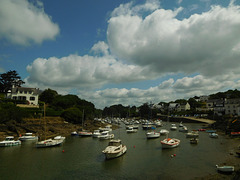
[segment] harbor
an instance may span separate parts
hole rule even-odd
[[[219,138],[210,138],[208,133],[204,131],[199,131],[199,140],[198,144],[191,144],[189,138],[186,138],[186,133],[179,132],[178,122],[176,124],[178,129],[174,131],[170,130],[170,125],[164,122],[162,127],[156,127],[155,132],[159,131],[164,128],[169,130],[169,136],[180,139],[181,143],[178,147],[170,149],[162,149],[161,141],[167,136],[161,135],[159,138],[149,139],[145,136],[148,130],[143,130],[140,124],[137,132],[127,134],[125,124],[121,123],[119,128],[113,130],[112,132],[115,136],[115,139],[121,139],[122,143],[126,145],[127,151],[125,154],[117,158],[107,160],[102,152],[107,147],[109,140],[101,140],[90,136],[86,137],[76,136],[67,136],[64,142],[61,146],[48,148],[36,148],[34,142],[22,142],[21,146],[7,147],[0,148],[0,156],[1,162],[0,167],[1,179],[200,179],[205,177],[217,175],[226,179],[233,176],[218,174],[216,165],[235,165],[235,170],[239,170],[239,158],[235,156],[234,148],[240,140],[230,138],[219,132]],[[183,123],[190,130],[202,129],[203,123]]]

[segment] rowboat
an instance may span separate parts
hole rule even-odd
[[[233,172],[234,170],[234,166],[220,166],[216,165],[217,170],[221,172]]]

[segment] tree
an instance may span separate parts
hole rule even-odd
[[[21,78],[15,70],[11,71],[11,70],[6,73],[1,74],[0,77],[0,92],[5,93],[7,93],[9,89],[10,91],[12,87],[14,85],[16,87],[21,87],[21,85],[25,83],[25,82],[21,80]]]
[[[40,100],[48,104],[51,104],[55,98],[58,94],[56,91],[48,88],[48,89],[44,91],[40,94],[39,99]]]

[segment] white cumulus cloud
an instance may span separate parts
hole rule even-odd
[[[32,43],[41,43],[45,40],[51,40],[55,39],[56,35],[58,35],[60,30],[58,25],[52,22],[51,17],[45,13],[43,8],[42,3],[38,3],[35,5],[31,3],[27,0],[0,0],[0,38],[8,41],[14,44],[23,45],[28,45]]]

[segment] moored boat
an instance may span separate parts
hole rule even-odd
[[[192,131],[188,133],[186,133],[186,138],[195,138],[199,136],[199,135],[198,131]]]
[[[191,138],[190,141],[191,144],[198,144],[199,139],[195,138]]]
[[[125,152],[126,154],[127,148],[125,144],[124,146],[121,142],[121,140],[117,139],[119,140],[110,140],[108,146],[102,151],[105,155],[106,159],[109,159],[116,158],[124,154]]]
[[[94,130],[92,135],[94,138],[98,138],[101,134],[99,128],[98,130]]]
[[[165,129],[161,129],[160,132],[161,135],[165,135],[169,133],[169,131]]]
[[[93,133],[92,132],[83,130],[83,131],[78,132],[78,135],[82,137],[87,137],[92,136]]]
[[[173,148],[179,146],[180,142],[180,140],[175,138],[167,138],[161,141],[162,147],[163,148]]]
[[[209,133],[209,137],[214,138],[218,138],[218,134],[216,133]]]
[[[14,140],[14,137],[13,136],[9,136],[5,138],[6,139],[0,142],[0,147],[4,147],[13,146],[21,145],[21,141],[19,140]]]
[[[160,137],[160,132],[150,131],[146,133],[146,137],[149,139],[157,138]]]
[[[21,136],[20,134],[19,140],[23,141],[36,140],[38,139],[38,136],[35,136],[31,133],[25,133],[25,135]]]
[[[217,170],[221,172],[234,172],[234,166],[220,166],[216,165]]]
[[[129,127],[126,131],[128,133],[134,133],[138,131],[138,129],[134,129],[133,127]]]
[[[114,138],[114,134],[110,134],[110,132],[108,131],[103,131],[99,137],[100,140],[113,139]]]
[[[172,130],[177,130],[177,128],[176,124],[172,124],[171,128],[169,129]]]
[[[40,141],[36,143],[36,147],[39,148],[49,147],[60,146],[63,142],[65,140],[61,139],[49,139],[41,141]]]

